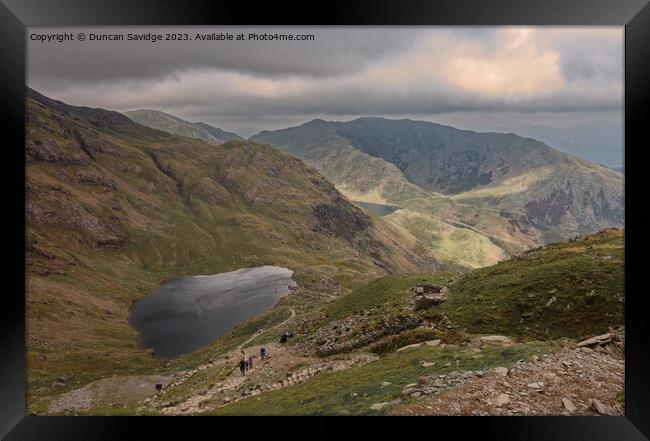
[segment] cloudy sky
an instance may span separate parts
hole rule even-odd
[[[623,28],[583,27],[431,27],[227,28],[148,28],[31,28],[28,34],[28,86],[67,103],[119,110],[149,108],[161,110],[191,121],[202,121],[249,136],[261,130],[297,125],[317,117],[332,120],[348,120],[358,116],[369,115],[428,120],[476,130],[506,131],[536,137],[555,147],[619,168],[622,159],[623,107]],[[50,34],[64,31],[125,35],[129,33],[211,33],[215,32],[313,34],[314,41],[70,41],[61,43],[32,41],[29,33]]]

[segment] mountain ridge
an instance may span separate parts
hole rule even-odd
[[[164,131],[169,133],[192,138],[200,139],[210,144],[215,145],[234,140],[242,140],[245,139],[235,133],[226,131],[203,122],[189,122],[178,117],[158,110],[150,109],[138,109],[122,112],[122,113],[135,122],[148,127]]]

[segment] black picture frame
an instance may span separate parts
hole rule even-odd
[[[39,25],[56,26],[93,25],[266,25],[270,24],[339,25],[625,25],[625,151],[626,341],[626,417],[438,417],[434,421],[421,419],[415,423],[399,421],[401,427],[435,430],[435,434],[453,433],[454,438],[472,435],[503,440],[643,440],[650,436],[650,332],[646,315],[650,305],[646,291],[645,250],[650,249],[650,213],[644,188],[647,181],[643,159],[650,108],[650,7],[647,0],[501,0],[363,1],[315,3],[267,2],[254,5],[246,2],[149,0],[135,2],[126,0],[91,1],[76,0],[0,0],[0,104],[2,151],[0,230],[5,257],[2,267],[6,284],[0,316],[0,436],[8,440],[97,440],[142,438],[137,429],[151,439],[186,433],[191,429],[206,429],[212,438],[225,435],[228,429],[256,434],[259,427],[237,424],[215,424],[214,419],[106,417],[47,417],[25,416],[25,283],[24,140],[26,27]],[[317,423],[318,435],[343,436],[342,425]],[[375,419],[364,428],[382,428],[399,420]],[[264,430],[295,423],[264,421]],[[305,429],[312,433],[317,426]]]

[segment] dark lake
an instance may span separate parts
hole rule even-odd
[[[395,206],[390,205],[369,203],[365,202],[354,201],[354,203],[370,211],[378,216],[385,216],[390,214],[394,212],[400,208]]]
[[[289,286],[296,285],[292,279],[293,271],[285,268],[270,266],[259,266],[225,273],[178,278],[167,281],[154,293],[134,303],[130,311],[129,321],[139,332],[142,346],[154,349],[156,357],[165,359],[181,355],[208,344],[231,329],[240,322],[251,318],[273,307],[281,297],[289,293]]]

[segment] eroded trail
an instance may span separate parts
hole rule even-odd
[[[186,414],[193,414],[220,407],[250,396],[256,396],[263,392],[285,388],[303,382],[320,373],[337,371],[369,363],[377,358],[364,354],[350,354],[346,356],[329,359],[323,359],[312,356],[303,356],[295,354],[280,345],[272,344],[264,346],[270,355],[262,361],[258,356],[254,356],[253,368],[247,371],[245,375],[240,374],[238,363],[242,352],[234,351],[218,361],[198,368],[183,375],[182,379],[172,383],[161,395],[148,398],[143,401],[139,411],[144,412],[159,412],[167,415]],[[245,354],[259,354],[260,344],[244,348]],[[202,379],[203,378],[220,379],[216,382]]]
[[[296,315],[295,310],[291,307],[289,307],[290,313],[291,313],[289,317],[283,321],[267,329],[263,329],[259,330],[236,348],[240,350],[254,340],[260,336],[274,329],[284,325],[288,323],[295,318]]]

